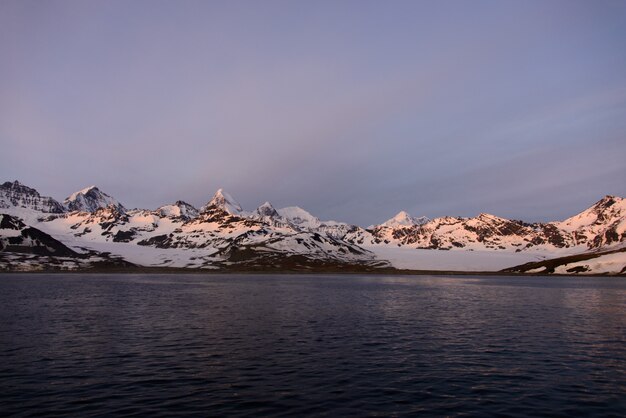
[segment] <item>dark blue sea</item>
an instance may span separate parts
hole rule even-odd
[[[0,416],[300,416],[503,416],[626,417],[626,278],[373,276],[341,275],[162,275],[1,274],[0,279]]]

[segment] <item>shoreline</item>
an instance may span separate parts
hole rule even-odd
[[[357,275],[363,275],[380,276],[384,275],[403,276],[479,276],[483,277],[496,276],[519,277],[577,277],[581,278],[604,277],[626,277],[626,273],[610,274],[585,274],[529,273],[505,271],[457,271],[390,269],[364,270],[355,269],[351,270],[344,269],[312,270],[308,269],[304,270],[285,270],[259,269],[255,270],[235,269],[201,269],[154,267],[141,267],[127,268],[76,269],[68,270],[53,269],[49,270],[0,270],[0,276],[7,274],[107,274],[122,275],[145,274],[172,275],[266,275],[270,274],[279,275],[323,275],[327,274],[352,276]]]

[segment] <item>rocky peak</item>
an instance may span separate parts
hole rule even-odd
[[[425,217],[421,217],[417,218],[410,215],[405,211],[401,211],[396,215],[379,226],[382,226],[394,228],[397,227],[410,227],[424,224],[430,220]]]
[[[607,226],[616,222],[622,220],[626,217],[626,200],[620,197],[607,195],[592,206],[580,213],[561,222],[555,222],[554,224],[561,228],[571,231],[586,229],[587,228],[596,228],[599,226]]]
[[[275,218],[280,216],[274,207],[269,202],[265,202],[260,206],[256,209],[256,214],[262,217],[266,217]]]
[[[277,211],[279,215],[285,219],[292,225],[298,228],[313,229],[319,228],[322,223],[319,219],[307,211],[297,206],[281,208]]]
[[[46,213],[64,213],[64,207],[54,199],[50,197],[41,196],[34,188],[27,187],[16,180],[13,182],[6,182],[0,185],[0,208],[24,208]]]
[[[35,194],[39,195],[39,193],[34,189],[24,185],[18,181],[16,180],[12,182],[7,181],[3,183],[0,187],[1,189],[6,190],[12,190],[12,191],[24,194]]]
[[[474,219],[477,219],[483,222],[487,223],[508,221],[509,220],[487,213],[481,213]]]
[[[206,205],[202,207],[201,212],[206,212],[210,210],[219,209],[223,210],[232,215],[239,215],[243,210],[240,204],[229,194],[220,188],[217,191],[212,198]]]
[[[622,214],[626,209],[626,203],[623,198],[618,197],[610,195],[607,195],[599,201],[594,204],[591,209],[596,213],[606,215],[618,214]]]
[[[199,211],[195,207],[188,203],[181,200],[179,200],[174,203],[175,204],[162,206],[155,211],[161,216],[172,218],[179,218],[187,220],[195,218],[199,215]]]
[[[105,193],[95,186],[90,186],[70,195],[64,200],[64,204],[67,210],[93,213],[102,208],[113,206],[124,213],[125,209],[117,200]]]

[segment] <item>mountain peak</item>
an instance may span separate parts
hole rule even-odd
[[[623,201],[624,199],[620,197],[613,195],[606,195],[594,205],[596,206],[601,205],[606,206],[610,206],[614,204],[615,203],[619,203]]]
[[[317,228],[321,225],[321,221],[316,217],[307,211],[297,206],[293,206],[291,207],[287,207],[277,210],[278,214],[282,217],[286,219],[292,224],[297,226],[311,229],[312,228]]]
[[[606,195],[600,200],[594,204],[591,208],[587,209],[587,211],[602,212],[609,210],[614,211],[622,211],[626,210],[626,201],[622,198],[617,196],[611,195]],[[586,211],[582,212],[585,213]]]
[[[116,199],[103,192],[97,187],[97,186],[93,185],[75,192],[64,200],[64,206],[70,211],[77,211],[93,213],[99,209],[113,206],[122,212],[126,210]]]
[[[199,212],[195,207],[188,203],[181,200],[177,200],[174,204],[161,206],[156,211],[159,215],[171,218],[179,218],[187,220],[192,219],[198,216]]]
[[[256,209],[256,213],[260,216],[265,217],[278,217],[279,215],[275,208],[273,206],[270,202],[265,202]]]
[[[556,226],[571,233],[576,232],[576,238],[579,242],[586,236],[588,242],[590,236],[595,234],[599,231],[608,228],[609,232],[604,233],[606,239],[607,234],[613,239],[622,236],[622,229],[615,223],[621,223],[626,215],[626,199],[617,196],[607,195],[587,209],[563,221],[557,222],[553,222]],[[599,238],[601,243],[603,238]]]
[[[202,212],[212,206],[217,207],[224,210],[232,215],[240,214],[243,210],[240,204],[229,194],[221,188],[217,190],[217,191],[212,198],[202,209]]]
[[[16,180],[12,182],[8,181],[3,183],[0,187],[1,187],[6,190],[12,190],[30,193],[36,193],[38,196],[39,194],[36,190],[25,185]]]
[[[409,227],[419,225],[426,223],[429,219],[425,217],[416,218],[407,213],[406,211],[402,210],[392,218],[383,223],[382,226],[393,227]]]
[[[23,208],[46,213],[60,213],[64,212],[63,206],[51,197],[41,196],[36,189],[26,186],[16,180],[12,182],[8,181],[0,184],[0,208]]]
[[[73,193],[68,197],[67,196],[66,200],[75,200],[79,194],[83,194],[84,195],[92,191],[92,189],[94,193],[100,192],[96,185],[92,185]]]

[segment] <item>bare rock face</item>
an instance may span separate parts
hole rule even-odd
[[[0,210],[3,208],[20,208],[29,209],[44,213],[63,213],[66,209],[58,202],[50,197],[41,196],[35,189],[26,186],[16,181],[12,182],[6,182],[0,185]]]

